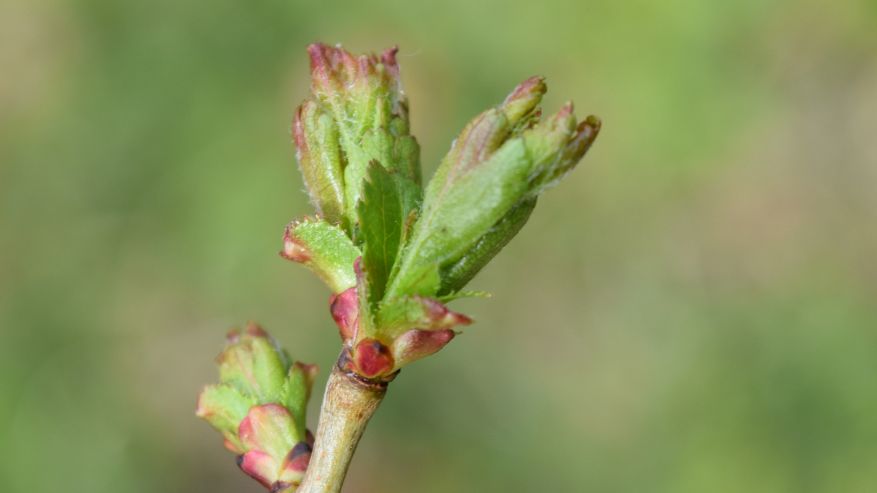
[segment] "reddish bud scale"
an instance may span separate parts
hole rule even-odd
[[[276,472],[277,466],[275,461],[267,453],[257,450],[252,450],[238,457],[238,465],[241,470],[267,488],[270,488],[274,481],[272,478]]]
[[[401,366],[435,353],[441,349],[446,345],[455,337],[456,333],[452,329],[434,330],[429,330],[413,329],[401,335],[394,341],[393,348],[393,352],[397,359],[397,365]]]
[[[300,263],[306,263],[311,259],[311,255],[305,246],[301,242],[296,239],[292,233],[292,227],[290,226],[285,229],[283,240],[283,248],[280,253],[281,256],[289,260]]]
[[[467,316],[460,313],[449,310],[447,306],[435,299],[426,297],[414,297],[421,302],[431,323],[430,328],[445,327],[452,327],[458,325],[468,325],[472,323],[472,319]]]
[[[374,339],[363,339],[354,347],[352,355],[352,361],[355,366],[357,373],[367,378],[376,378],[386,376],[392,373],[395,367],[394,363],[394,359],[389,348],[380,342]]]
[[[352,287],[338,294],[330,296],[330,309],[332,316],[338,327],[342,340],[347,341],[354,337],[357,331],[357,327],[359,312],[359,302],[357,296],[357,287]]]

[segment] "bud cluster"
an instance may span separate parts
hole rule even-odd
[[[228,334],[226,347],[219,356],[220,384],[206,386],[198,398],[196,414],[210,424],[223,435],[226,448],[238,455],[238,466],[246,473],[270,489],[272,493],[293,491],[302,479],[308,464],[313,443],[305,423],[305,411],[316,371],[316,366],[292,361],[288,354],[279,348],[267,332],[254,324],[249,324],[243,332],[235,330]]]
[[[290,223],[285,233],[282,256],[311,268],[331,289],[330,308],[346,347],[338,364],[365,379],[389,381],[401,367],[439,350],[455,337],[457,326],[472,323],[467,316],[449,310],[444,303],[466,294],[460,290],[499,252],[527,221],[541,193],[555,184],[576,166],[599,133],[600,121],[592,115],[578,122],[570,102],[544,120],[538,105],[547,89],[542,77],[532,77],[519,84],[501,104],[480,114],[465,127],[425,188],[421,186],[418,144],[409,133],[408,104],[402,92],[395,48],[378,55],[354,56],[342,48],[318,44],[309,46],[313,95],[298,108],[293,125],[298,161],[317,216]]]

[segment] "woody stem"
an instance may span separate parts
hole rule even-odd
[[[312,455],[304,478],[296,493],[337,493],[341,490],[351,459],[368,422],[382,400],[386,392],[386,385],[364,381],[351,374],[344,372],[335,365],[327,383],[323,401]]]

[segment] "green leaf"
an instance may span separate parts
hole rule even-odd
[[[269,336],[256,325],[252,324],[247,327],[246,332],[236,337],[224,350],[220,355],[218,359],[221,383],[232,386],[243,393],[254,396],[261,402],[269,402],[279,399],[286,377],[287,368],[284,359]]]
[[[400,260],[400,267],[389,284],[386,295],[391,298],[411,294],[434,296],[441,287],[439,267],[460,258],[494,225],[514,206],[526,191],[531,162],[521,139],[515,138],[507,142],[486,160],[464,170],[451,170],[432,179],[443,179],[444,183],[440,185],[431,182],[428,187],[420,219],[415,225],[413,235]]]
[[[537,199],[535,197],[521,201],[474,244],[459,260],[443,268],[441,272],[441,287],[438,294],[444,296],[462,289],[520,230],[527,221],[536,204]]]
[[[531,189],[529,193],[532,196],[537,196],[549,188],[556,185],[560,180],[576,166],[589,149],[599,133],[601,126],[600,119],[590,114],[586,119],[580,122],[563,149],[548,165],[537,169],[537,174],[531,178]]]
[[[304,264],[320,277],[330,288],[336,294],[356,285],[356,278],[353,266],[354,262],[361,254],[341,228],[319,219],[306,219],[291,223],[287,228],[284,238],[284,248],[281,255],[288,259]]]
[[[330,222],[339,223],[343,221],[345,212],[343,172],[344,162],[339,140],[338,128],[330,115],[322,105],[313,101],[304,101],[297,111],[293,123],[293,135],[297,149],[297,159],[311,202],[320,214]]]
[[[195,415],[205,420],[224,435],[231,434],[236,437],[239,424],[247,414],[249,409],[257,403],[255,398],[246,395],[231,385],[220,384],[206,386],[199,396]]]
[[[316,366],[312,365],[307,365],[297,362],[290,367],[287,380],[284,385],[283,391],[282,402],[292,415],[296,425],[299,438],[306,436],[306,420],[305,418],[307,405],[316,372]]]
[[[363,244],[363,262],[362,266],[368,277],[369,299],[372,305],[376,305],[383,297],[386,283],[397,257],[401,244],[406,221],[411,210],[415,209],[419,188],[414,183],[388,170],[376,161],[372,161],[369,167],[367,180],[363,182],[363,194],[358,206],[358,214],[361,224],[360,234]]]

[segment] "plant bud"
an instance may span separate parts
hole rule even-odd
[[[542,78],[532,77],[519,84],[500,105],[479,115],[463,130],[427,187],[420,217],[414,227],[412,237],[388,286],[386,297],[391,299],[409,294],[428,296],[445,295],[460,289],[519,231],[528,218],[538,195],[575,166],[593,141],[599,129],[599,122],[594,116],[577,125],[571,102],[567,103],[555,114],[541,122],[537,121],[541,113],[537,107],[546,89]]]
[[[220,384],[206,387],[199,396],[196,415],[204,419],[222,434],[227,448],[238,455],[238,464],[243,471],[274,492],[293,490],[303,477],[311,452],[305,422],[305,411],[316,370],[315,366],[291,361],[266,332],[255,324],[249,324],[243,333],[234,331],[229,334],[227,345],[218,358],[220,369]]]
[[[420,179],[419,146],[409,132],[407,100],[402,90],[395,47],[379,55],[353,55],[342,48],[314,43],[307,48],[310,58],[313,97],[299,108],[294,125],[294,132],[302,173],[314,204],[329,222],[341,224],[352,237],[360,220],[356,209],[362,193],[362,183],[366,176],[369,163],[373,161],[419,187]]]

